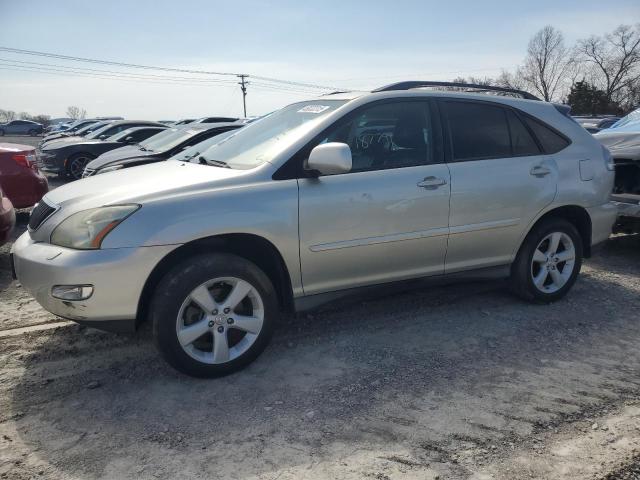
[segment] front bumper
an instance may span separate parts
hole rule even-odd
[[[46,172],[55,173],[60,174],[65,173],[65,161],[66,159],[53,154],[48,154],[38,150],[36,154],[37,156],[37,164],[39,169]]]
[[[24,287],[45,310],[61,317],[99,328],[103,325],[124,322],[132,326],[138,312],[139,301],[143,288],[150,274],[159,261],[178,246],[174,245],[94,250],[76,250],[33,241],[27,231],[14,244],[12,250],[13,265],[18,279]],[[51,290],[54,285],[82,285],[93,285],[94,291],[89,299],[78,301],[59,300],[51,296]]]

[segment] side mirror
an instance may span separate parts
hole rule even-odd
[[[124,143],[129,144],[135,143],[134,138],[131,136],[127,136],[123,141]]]
[[[101,134],[98,138],[102,140],[106,139],[108,136],[104,134],[102,136]]]
[[[331,142],[316,146],[311,152],[308,160],[306,169],[317,171],[324,175],[347,173],[352,169],[352,157],[350,147],[344,143]]]

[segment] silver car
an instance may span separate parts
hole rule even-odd
[[[610,154],[560,107],[540,101],[513,97],[508,90],[494,94],[428,90],[422,82],[406,82],[370,92],[341,93],[292,104],[249,125],[186,162],[175,160],[137,167],[137,175],[118,171],[84,179],[49,192],[31,214],[28,231],[15,242],[12,251],[16,277],[44,308],[57,315],[99,328],[127,331],[149,318],[160,352],[171,365],[191,375],[207,377],[227,374],[249,364],[265,347],[281,312],[304,310],[352,292],[423,277],[438,281],[453,278],[508,278],[515,293],[529,301],[545,303],[561,299],[574,284],[584,257],[609,236],[617,212],[608,199],[615,179]]]

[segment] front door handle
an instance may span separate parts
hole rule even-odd
[[[548,168],[542,165],[535,165],[530,171],[531,176],[542,177],[551,174],[551,170]]]
[[[446,181],[445,179],[433,176],[425,177],[423,181],[417,183],[417,186],[422,188],[429,189],[436,189],[441,186],[446,185]]]

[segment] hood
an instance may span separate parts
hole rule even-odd
[[[640,132],[628,132],[602,131],[594,135],[594,138],[600,141],[604,146],[608,148],[614,158],[640,161]]]
[[[87,139],[83,137],[78,137],[75,136],[71,137],[66,137],[58,138],[54,140],[48,141],[42,146],[42,150],[52,150],[56,148],[60,148],[65,147],[68,145],[74,145],[78,143],[100,143],[102,140],[91,139]]]
[[[141,161],[144,159],[165,158],[163,155],[155,152],[145,151],[141,150],[139,146],[133,145],[127,145],[110,151],[103,154],[90,162],[87,166],[87,168],[94,169],[99,169],[111,164],[122,162],[127,163],[138,159]]]
[[[111,204],[138,203],[143,204],[149,201],[195,191],[201,188],[221,187],[237,183],[236,178],[246,174],[248,170],[239,170],[175,161],[138,166],[134,171],[126,169],[85,178],[57,188],[47,193],[45,199],[48,203],[58,205],[68,212],[81,210]]]

